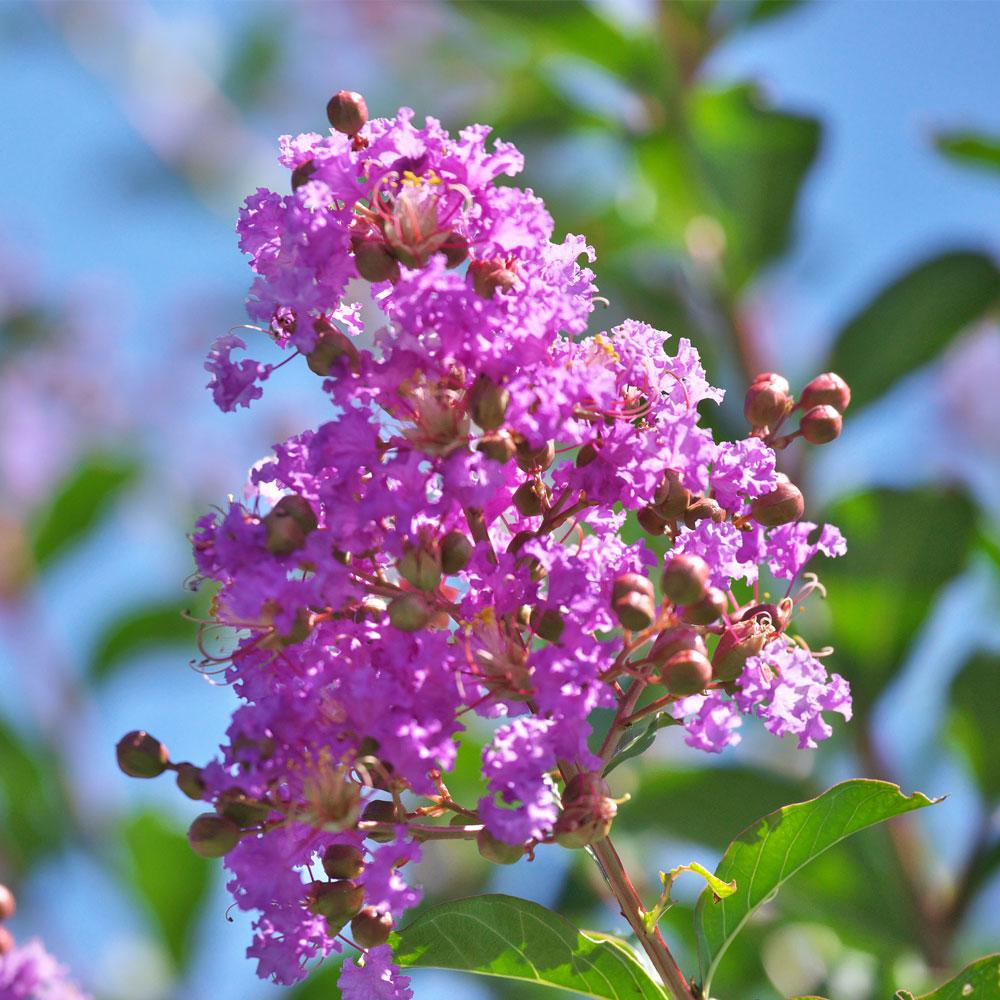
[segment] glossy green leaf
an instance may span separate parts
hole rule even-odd
[[[1000,172],[1000,138],[967,131],[940,132],[935,138],[935,145],[942,153],[964,165],[985,168]]]
[[[831,643],[836,647],[835,669],[850,680],[857,710],[867,708],[901,665],[942,585],[963,571],[975,539],[976,510],[962,494],[929,489],[909,491],[880,490],[852,497],[836,505],[827,516],[841,528],[848,540],[848,553],[839,559],[823,560],[815,567],[827,589],[832,631],[808,638]]]
[[[904,375],[935,358],[958,334],[1000,302],[1000,274],[993,260],[983,254],[972,252],[953,252],[927,261],[900,276],[868,302],[837,336],[829,365],[851,384],[853,406],[862,406],[874,400]]]
[[[485,895],[452,901],[431,907],[393,937],[395,959],[401,966],[441,968],[540,984],[603,1000],[663,1000],[664,992],[645,971],[626,944],[611,937],[580,931],[558,914],[532,902],[504,895]]]
[[[994,1000],[1000,996],[1000,953],[996,953],[977,960],[966,967],[955,977],[931,992],[918,996],[913,1000]],[[904,990],[896,995],[908,997]]]
[[[783,883],[815,857],[853,833],[897,815],[929,805],[935,802],[918,792],[905,796],[897,786],[886,782],[858,779],[838,784],[815,799],[787,806],[767,816],[744,831],[728,848],[714,874],[724,881],[736,880],[737,889],[734,895],[716,902],[710,890],[704,891],[696,906],[695,919],[703,990],[708,994],[715,970],[730,942],[761,904],[773,898]]]
[[[132,861],[131,882],[139,898],[147,907],[161,933],[168,951],[179,968],[190,953],[189,942],[199,915],[199,908],[207,893],[211,870],[208,862],[191,851],[185,835],[156,813],[144,812],[134,816],[124,825],[124,837]]]
[[[86,534],[99,520],[123,491],[137,477],[138,469],[134,462],[113,455],[93,455],[83,461],[61,486],[48,507],[38,518],[33,526],[32,547],[36,563],[43,567]]]

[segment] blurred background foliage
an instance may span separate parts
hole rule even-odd
[[[453,126],[484,120],[528,155],[525,182],[547,199],[560,230],[587,233],[608,307],[593,329],[633,316],[695,341],[728,400],[708,418],[727,436],[745,434],[740,401],[750,375],[781,370],[798,386],[831,367],[851,382],[855,401],[837,444],[782,459],[805,482],[809,517],[842,525],[850,554],[820,569],[830,597],[807,608],[801,626],[813,645],[836,644],[833,666],[854,685],[856,718],[820,751],[800,753],[747,725],[740,749],[708,761],[667,728],[643,757],[616,771],[615,792],[632,794],[616,825],[619,850],[650,895],[659,869],[694,859],[713,867],[725,846],[751,820],[849,776],[880,776],[949,800],[845,843],[804,870],[755,919],[725,960],[714,991],[725,1000],[814,994],[848,1000],[924,991],[1000,940],[1000,644],[994,627],[1000,602],[1000,272],[1000,130],[995,5],[607,0],[603,2],[105,3],[80,1],[0,5],[0,47],[5,61],[0,204],[0,877],[19,893],[18,936],[41,934],[101,1000],[337,996],[333,965],[290,992],[258,983],[246,959],[247,920],[228,911],[221,870],[189,853],[182,833],[196,808],[163,784],[135,787],[115,772],[111,748],[119,734],[139,724],[162,736],[178,759],[206,760],[223,732],[231,696],[189,671],[199,599],[184,588],[191,568],[184,537],[202,508],[240,490],[248,467],[276,439],[324,415],[291,372],[250,415],[224,419],[204,396],[201,360],[211,339],[240,321],[247,278],[231,233],[239,200],[256,185],[286,183],[272,158],[275,134],[324,128],[324,101],[341,86],[363,91],[374,114],[408,104]],[[623,929],[586,856],[542,848],[534,864],[489,871],[468,844],[428,848],[422,866],[428,901],[482,891],[514,892],[554,907],[584,928]],[[545,992],[419,971],[415,996],[532,998]],[[664,929],[689,969],[695,962],[688,917],[697,887],[681,884]],[[453,787],[474,797],[475,739],[468,740]]]

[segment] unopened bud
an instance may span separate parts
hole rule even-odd
[[[393,801],[380,799],[370,801],[366,806],[361,817],[362,822],[371,822],[383,824],[399,824],[406,818],[399,814]],[[380,843],[388,843],[394,839],[395,833],[365,831],[366,836]]]
[[[364,907],[354,918],[351,922],[351,936],[353,940],[364,948],[373,948],[383,944],[388,940],[393,927],[392,914],[380,912],[373,907]]]
[[[324,917],[333,933],[337,932],[362,909],[363,901],[363,888],[348,881],[336,881],[332,882],[313,882],[306,895],[305,904],[311,913]]]
[[[704,596],[709,582],[710,570],[705,560],[697,555],[689,553],[672,556],[665,564],[661,582],[664,595],[675,604],[692,604],[698,601]]]
[[[544,471],[553,463],[555,455],[555,446],[554,441],[549,441],[538,447],[532,447],[524,438],[517,443],[516,456],[516,461],[519,468],[524,472]]]
[[[15,939],[9,930],[4,927],[0,927],[0,958],[8,953],[15,947]]]
[[[682,619],[689,624],[698,625],[708,625],[715,621],[725,612],[727,604],[726,594],[717,587],[709,587],[704,597],[698,602],[684,606],[681,612]]]
[[[665,630],[658,635],[649,653],[648,659],[655,664],[663,664],[676,653],[685,650],[693,650],[703,655],[707,655],[706,645],[702,634],[694,629],[684,626],[676,626]]]
[[[322,856],[322,866],[327,876],[333,879],[351,879],[360,875],[364,867],[362,852],[356,846],[344,844],[336,844],[328,847]]]
[[[124,736],[117,744],[116,751],[118,766],[126,775],[137,778],[153,778],[163,773],[170,761],[166,746],[144,731],[132,731]]]
[[[315,374],[325,377],[329,375],[336,361],[341,357],[347,355],[353,366],[360,356],[357,348],[347,336],[332,324],[323,319],[315,321],[314,328],[318,335],[313,350],[306,355],[307,365]]]
[[[352,239],[355,267],[362,278],[372,283],[398,280],[400,276],[399,264],[386,245],[379,240],[356,237]]]
[[[442,571],[439,554],[423,544],[407,546],[397,564],[397,569],[401,577],[421,591],[434,591],[441,579]]]
[[[801,394],[799,404],[805,411],[820,405],[829,405],[842,414],[848,408],[851,398],[851,391],[849,385],[838,374],[831,372],[827,372],[816,377],[806,385]]]
[[[216,803],[217,811],[242,829],[258,826],[266,819],[270,812],[270,807],[265,803],[259,802],[248,796],[241,788],[230,788],[220,794]]]
[[[544,483],[534,480],[527,480],[513,493],[512,500],[519,513],[523,516],[535,516],[543,513],[547,506],[546,502],[548,498],[548,488]]]
[[[440,546],[441,564],[443,572],[447,575],[453,575],[463,570],[468,564],[474,552],[474,547],[470,539],[462,531],[454,530],[445,534],[441,540]]]
[[[510,397],[509,391],[499,386],[483,372],[477,378],[469,391],[468,398],[469,410],[474,422],[486,431],[499,429],[503,424]]]
[[[617,803],[611,798],[608,785],[597,772],[580,772],[567,783],[562,796],[562,811],[554,827],[555,839],[560,845],[570,849],[580,849],[608,837],[613,820],[617,813]]]
[[[842,416],[833,406],[824,404],[816,406],[808,410],[803,416],[800,423],[800,431],[804,439],[811,444],[820,445],[831,442],[840,435],[842,426]]]
[[[270,513],[262,519],[267,532],[266,548],[274,555],[283,556],[294,552],[304,544],[306,536],[318,526],[316,516],[309,502],[295,493],[281,497]]]
[[[690,492],[683,484],[679,473],[675,470],[669,469],[665,474],[654,496],[652,505],[660,516],[669,522],[684,515],[690,503]]]
[[[469,246],[465,238],[452,231],[440,248],[445,257],[447,268],[451,269],[459,266],[468,258]]]
[[[689,528],[694,528],[699,521],[709,519],[716,523],[721,523],[726,517],[726,513],[716,500],[710,498],[700,497],[690,503],[684,514],[685,525]]]
[[[368,122],[368,111],[365,100],[359,93],[343,90],[333,95],[327,105],[327,115],[331,126],[337,131],[353,137]]]
[[[780,605],[768,604],[759,604],[753,606],[743,613],[741,621],[750,621],[754,619],[761,619],[760,624],[769,626],[776,630],[781,631],[786,628],[791,618],[793,607],[792,599],[784,599]]]
[[[562,635],[565,627],[565,622],[561,613],[555,608],[542,609],[535,608],[531,615],[530,624],[535,634],[549,642],[558,642]]]
[[[200,769],[189,763],[182,763],[177,766],[176,779],[177,787],[190,799],[198,801],[204,799],[206,786]]]
[[[619,621],[624,628],[630,631],[642,631],[651,625],[656,616],[656,606],[653,598],[641,593],[633,591],[625,594],[613,601],[613,609]]]
[[[717,680],[728,681],[735,680],[741,673],[748,657],[758,655],[774,630],[763,623],[767,620],[761,616],[737,623],[724,631],[719,640],[712,658],[713,675]]]
[[[293,192],[308,182],[317,169],[314,161],[309,159],[300,164],[292,171],[291,178],[291,185]]]
[[[14,895],[6,885],[0,884],[0,921],[4,921],[10,918],[14,913],[16,909],[16,901]]]
[[[652,599],[655,593],[653,584],[646,576],[636,573],[624,573],[614,579],[612,589],[612,602],[631,592],[637,592],[647,596]]]
[[[789,392],[789,383],[782,376],[772,373],[765,373],[757,376],[745,396],[744,411],[747,420],[755,428],[774,427],[783,419],[792,408],[793,402]]]
[[[201,856],[208,858],[222,857],[235,847],[241,836],[241,828],[231,820],[216,813],[204,813],[195,818],[188,830],[188,841],[193,851]]]
[[[416,593],[404,593],[392,600],[387,608],[390,621],[394,627],[401,631],[408,632],[418,631],[426,626],[432,618],[432,612],[424,599]]]
[[[517,280],[514,271],[509,268],[504,260],[500,258],[495,258],[490,260],[480,261],[473,260],[469,263],[468,274],[476,294],[485,299],[491,298],[498,289],[502,291],[512,288]]]
[[[757,522],[766,527],[774,527],[800,520],[804,511],[804,498],[801,492],[786,476],[779,474],[777,489],[754,500],[751,509],[751,515]]]
[[[520,844],[510,844],[497,838],[484,827],[477,835],[477,847],[481,856],[492,863],[502,865],[509,865],[518,862],[524,854],[524,847]]]
[[[712,679],[712,665],[704,654],[694,649],[686,649],[674,653],[663,666],[660,677],[662,682],[672,694],[687,696],[697,694],[704,690]]]
[[[664,534],[668,521],[659,515],[653,506],[647,506],[640,509],[637,514],[637,521],[644,531],[651,535],[660,535]]]
[[[484,434],[477,445],[477,449],[488,458],[501,463],[505,463],[515,456],[516,445],[511,435],[506,431],[497,431]]]
[[[597,458],[599,450],[597,445],[591,441],[581,446],[578,451],[575,460],[575,464],[577,468],[582,468],[592,463]]]

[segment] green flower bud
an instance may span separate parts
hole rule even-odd
[[[661,680],[671,694],[686,696],[697,694],[704,690],[712,678],[712,665],[704,654],[694,649],[686,649],[674,653],[665,663],[661,672]]]
[[[210,858],[222,857],[235,847],[241,836],[240,827],[231,820],[216,813],[203,813],[194,820],[188,830],[188,841],[193,851],[203,857]]]
[[[363,888],[348,881],[334,881],[332,882],[313,882],[306,894],[305,901],[306,908],[315,915],[325,917],[332,936],[336,934],[361,910],[363,903]]]
[[[196,801],[204,799],[206,787],[200,769],[189,763],[182,763],[177,766],[176,779],[177,787],[189,798]]]
[[[665,564],[661,582],[664,595],[675,604],[691,604],[700,600],[705,595],[709,580],[710,570],[704,559],[694,554],[682,554],[671,557]]]
[[[404,593],[392,600],[389,605],[388,610],[390,621],[395,628],[405,632],[411,632],[418,631],[426,626],[432,618],[432,612],[424,599],[416,593]]]
[[[166,746],[144,731],[132,731],[124,736],[117,744],[116,751],[118,766],[127,775],[137,778],[153,778],[163,773],[169,762],[168,752]]]
[[[477,847],[481,856],[492,863],[502,865],[514,864],[524,856],[524,846],[517,844],[513,845],[500,840],[493,835],[484,827],[477,835]]]
[[[356,846],[344,844],[336,844],[328,847],[322,856],[322,865],[325,872],[330,879],[352,879],[360,875],[364,867],[362,852]]]
[[[474,422],[485,431],[498,430],[503,424],[510,397],[509,391],[499,386],[483,372],[476,379],[468,394],[469,411]]]
[[[447,575],[453,575],[463,570],[468,564],[474,552],[474,545],[462,531],[454,530],[445,534],[441,540],[440,547],[442,571]]]

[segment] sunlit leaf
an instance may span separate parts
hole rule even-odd
[[[912,1000],[993,1000],[1000,995],[1000,952],[979,959],[967,966],[956,976],[943,985],[932,991],[914,998]],[[901,990],[896,997],[910,999],[910,995]]]
[[[969,131],[940,132],[934,139],[936,147],[951,159],[955,160],[964,165],[983,168],[1000,172],[1000,138]]]
[[[715,971],[730,942],[760,905],[773,897],[784,882],[815,857],[853,833],[897,815],[930,805],[935,801],[920,793],[905,796],[896,785],[879,781],[858,779],[840,783],[812,800],[787,806],[767,816],[744,831],[728,848],[714,874],[724,881],[736,880],[737,890],[732,896],[717,901],[709,888],[704,891],[697,904],[695,915],[703,991],[708,994]]]
[[[650,977],[626,944],[608,936],[581,932],[560,915],[530,901],[503,895],[486,895],[451,901],[430,908],[395,935],[392,943],[396,960],[401,966],[442,968],[545,985],[589,997],[619,1000],[626,997],[663,1000],[664,992]]]

